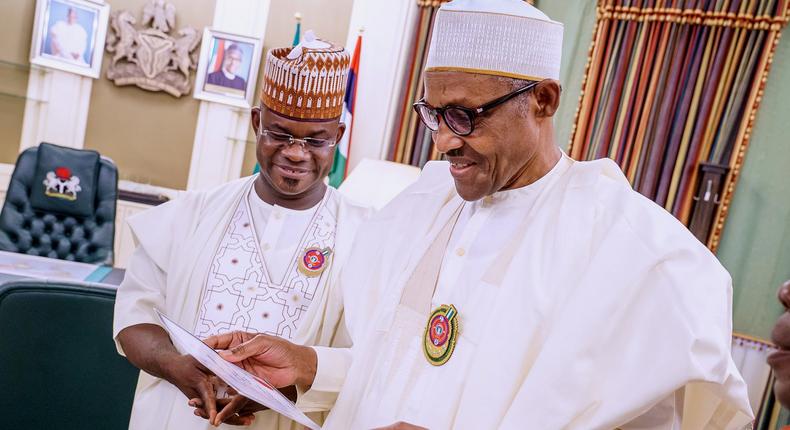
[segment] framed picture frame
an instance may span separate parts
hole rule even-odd
[[[102,1],[74,0],[37,0],[31,47],[30,60],[31,64],[60,70],[94,78],[99,78],[108,25],[110,7]]]
[[[262,39],[254,37],[228,33],[212,29],[206,27],[203,34],[195,84],[194,97],[198,99],[230,105],[242,108],[250,108],[253,104],[262,48]]]

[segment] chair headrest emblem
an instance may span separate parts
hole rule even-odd
[[[78,176],[72,174],[71,169],[64,166],[59,166],[52,171],[48,172],[43,183],[45,189],[44,194],[49,197],[73,201],[77,199],[77,193],[81,191],[80,180]]]

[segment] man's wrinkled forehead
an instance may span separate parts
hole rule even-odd
[[[425,90],[425,101],[435,107],[440,107],[448,105],[475,106],[486,102],[498,95],[508,92],[500,78],[492,75],[455,71],[429,71],[424,74]]]

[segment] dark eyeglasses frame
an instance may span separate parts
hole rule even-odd
[[[475,128],[475,121],[477,117],[490,110],[516,97],[533,89],[540,81],[533,81],[523,87],[482,105],[476,108],[471,108],[455,105],[449,105],[444,107],[436,108],[426,103],[423,99],[414,104],[413,108],[422,122],[427,128],[433,132],[438,131],[438,121],[436,129],[431,128],[425,121],[420,113],[420,107],[423,106],[436,113],[437,118],[440,117],[454,134],[463,137],[472,134]],[[445,118],[445,112],[452,109],[463,112],[468,117],[470,124],[470,131],[462,133],[455,129]]]

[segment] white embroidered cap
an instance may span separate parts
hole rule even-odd
[[[528,80],[559,79],[562,51],[563,25],[552,20],[541,11],[522,0],[454,0],[441,6],[436,17],[425,71],[460,71],[510,77]]]

